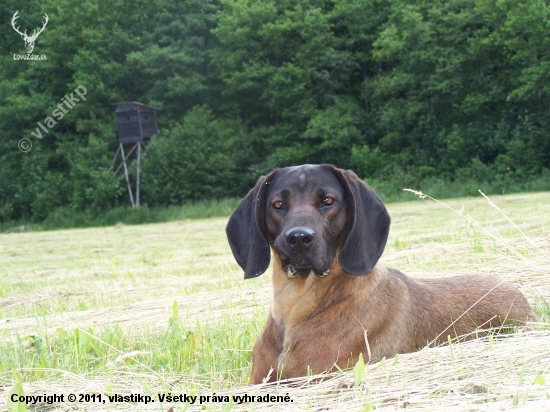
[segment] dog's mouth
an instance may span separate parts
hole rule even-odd
[[[297,277],[298,276],[307,277],[313,271],[314,274],[319,277],[322,278],[326,276],[330,273],[330,269],[323,272],[320,272],[312,268],[298,269],[296,269],[293,265],[289,264],[284,269],[287,278],[292,279]]]
[[[300,276],[306,278],[312,272],[317,276],[321,278],[326,276],[330,273],[330,268],[325,268],[317,267],[307,258],[303,256],[298,256],[293,259],[282,257],[283,269],[288,279],[292,279]]]
[[[281,267],[288,279],[292,279],[298,277],[307,278],[312,272],[318,277],[322,278],[328,275],[332,267],[332,259],[325,249],[321,245],[315,248],[309,248],[304,251],[296,251],[285,246],[287,245],[278,238],[273,245],[273,252],[278,256],[281,263]]]

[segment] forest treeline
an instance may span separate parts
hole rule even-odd
[[[0,222],[24,218],[43,219],[59,209],[101,211],[129,203],[125,181],[108,170],[117,146],[114,102],[138,101],[162,108],[158,115],[160,133],[145,150],[142,165],[142,202],[151,207],[245,194],[259,176],[274,167],[305,163],[329,163],[352,169],[383,192],[406,187],[455,186],[470,182],[471,192],[482,183],[505,193],[515,187],[550,189],[550,171],[550,0],[425,0],[414,2],[403,0],[104,0],[4,0],[0,5],[0,45]],[[32,134],[64,97],[81,85],[87,89],[86,100],[78,103],[39,139]],[[44,12],[50,17],[47,26],[37,39],[33,54],[46,55],[48,60],[26,61],[13,59],[13,54],[25,54],[24,43],[9,23],[18,9],[18,24],[29,32],[42,26]],[[17,148],[20,138],[30,138],[33,148],[24,154]]]

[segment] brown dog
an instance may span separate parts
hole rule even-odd
[[[381,199],[351,171],[344,171],[329,165],[305,165],[278,169],[259,179],[255,187],[240,203],[231,216],[226,229],[232,251],[238,263],[245,270],[245,279],[258,276],[265,272],[270,262],[270,247],[273,252],[273,305],[264,330],[254,348],[251,384],[302,376],[353,366],[362,352],[364,360],[375,360],[417,350],[427,345],[437,345],[452,337],[470,334],[480,328],[536,321],[536,317],[525,298],[515,287],[492,275],[479,274],[438,279],[414,279],[377,263],[384,249],[389,234],[390,218]]]

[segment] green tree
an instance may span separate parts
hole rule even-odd
[[[211,110],[203,106],[197,106],[186,115],[182,123],[176,125],[154,139],[144,154],[143,176],[144,180],[144,191],[149,202],[163,205],[180,204],[188,200],[200,200],[239,195],[253,183],[248,180],[243,180],[239,167],[239,161],[245,161],[248,151],[241,136],[245,132],[239,121],[220,120],[215,118]]]

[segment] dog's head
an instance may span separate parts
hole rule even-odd
[[[323,277],[330,272],[334,258],[338,252],[338,261],[343,270],[353,275],[369,274],[382,254],[389,232],[390,218],[383,203],[375,193],[351,171],[344,171],[329,165],[304,165],[277,169],[259,179],[255,186],[241,202],[230,217],[226,230],[230,246],[238,264],[245,270],[245,278],[255,277],[264,273],[270,263],[270,245],[278,256],[288,277],[307,276],[313,271],[317,276]]]

